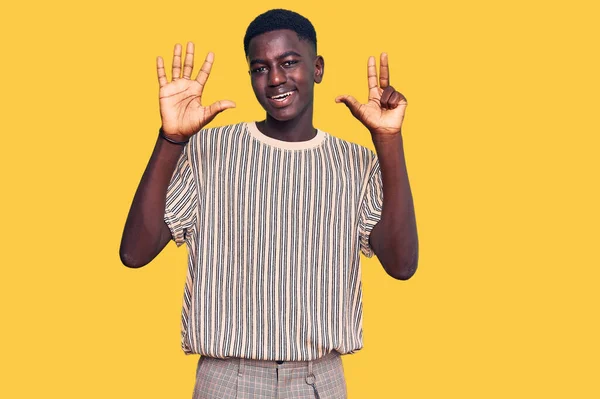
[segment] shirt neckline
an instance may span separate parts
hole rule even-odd
[[[253,138],[263,143],[280,149],[297,150],[309,149],[318,147],[325,141],[326,133],[318,129],[317,130],[317,134],[312,138],[310,140],[295,142],[280,140],[267,136],[258,129],[255,122],[247,122],[246,124],[248,131]]]

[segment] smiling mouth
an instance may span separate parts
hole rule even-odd
[[[283,93],[275,96],[267,97],[270,99],[275,101],[282,102],[286,100],[287,98],[293,94],[293,91],[288,91],[290,92]]]

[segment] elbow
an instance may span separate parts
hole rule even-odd
[[[135,256],[131,255],[131,253],[121,249],[119,253],[120,257],[120,259],[123,265],[129,268],[140,268],[148,264],[149,263],[148,261],[144,261]]]
[[[397,269],[399,270],[389,271],[388,270],[388,274],[393,278],[397,280],[401,280],[405,281],[410,279],[415,273],[417,268],[417,263],[416,263],[401,267]]]
[[[405,234],[392,229],[390,233],[385,231],[383,237],[387,237],[387,239],[380,238],[376,229],[380,224],[378,223],[373,229],[371,236],[373,240],[372,246],[383,267],[388,275],[397,280],[409,280],[415,273],[417,269],[419,254],[418,238],[415,230],[411,233]]]
[[[416,272],[418,264],[418,255],[415,255],[409,258],[405,258],[399,257],[398,259],[394,260],[392,264],[384,265],[384,268],[388,274],[393,278],[397,280],[409,280]]]

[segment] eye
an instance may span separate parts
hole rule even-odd
[[[260,67],[258,67],[253,69],[252,68],[250,72],[253,73],[260,73],[266,71],[266,67],[262,66]]]
[[[287,60],[289,61],[285,61],[283,64],[284,67],[289,67],[294,65],[298,63],[300,61],[294,60]]]

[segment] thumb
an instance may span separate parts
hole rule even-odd
[[[222,100],[215,102],[207,107],[207,119],[211,120],[218,114],[223,111],[227,109],[234,108],[236,107],[236,105],[233,101],[227,100]]]
[[[361,106],[361,105],[353,96],[349,95],[342,95],[335,98],[336,103],[344,103],[349,109],[354,116],[356,116]]]

